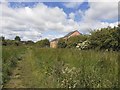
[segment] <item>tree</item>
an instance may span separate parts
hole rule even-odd
[[[0,45],[6,45],[5,42],[5,37],[1,36],[0,39]]]
[[[119,22],[118,27],[120,27],[120,23]]]
[[[21,41],[20,37],[18,36],[16,36],[15,39],[15,41]]]
[[[43,47],[50,47],[50,43],[48,39],[44,39],[39,41],[38,42],[37,40],[36,45],[42,48]]]
[[[1,36],[0,39],[1,41],[5,41],[5,37]]]

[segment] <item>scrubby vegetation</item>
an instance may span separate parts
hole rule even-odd
[[[18,48],[18,47],[9,46],[5,47],[3,45],[2,50],[2,69],[3,73],[2,74],[3,78],[1,79],[3,79],[3,83],[5,83],[9,80],[13,70],[17,65],[17,63],[18,61],[23,59],[22,55],[25,53],[25,47],[23,47],[23,46]]]
[[[72,37],[66,40],[62,39],[59,40],[58,44],[58,48],[54,49],[50,48],[49,49],[50,43],[48,39],[41,40],[36,42],[36,43],[32,41],[21,41],[20,37],[18,36],[15,37],[15,40],[7,40],[3,37],[1,37],[2,43],[2,64],[3,68],[2,72],[3,80],[3,84],[5,84],[9,81],[14,69],[17,67],[19,61],[21,61],[22,62],[21,67],[22,72],[20,72],[21,78],[21,80],[25,87],[30,88],[118,88],[119,86],[119,62],[120,56],[119,52],[120,48],[120,27],[113,27],[115,28],[107,27],[109,28],[104,28],[100,30],[96,30],[90,33],[92,34],[88,35],[81,35],[76,37]]]
[[[23,78],[21,78],[23,84],[28,88],[32,87],[33,88],[79,88],[117,88],[118,86],[118,64],[119,56],[118,58],[119,53],[117,52],[110,52],[90,51],[81,51],[73,49],[57,49],[43,48],[45,49],[32,47],[26,49],[26,53],[24,55],[23,63],[21,67],[22,67],[22,73],[21,74]],[[4,46],[4,50],[3,54],[5,58],[5,56],[7,57],[2,60],[7,60],[3,67],[4,75],[4,79],[5,81],[11,71],[10,69],[15,66],[14,65],[7,61],[10,61],[14,60],[15,62],[18,61],[18,56],[17,58],[15,54],[19,55],[19,53],[17,53],[16,54],[16,49],[12,55],[9,55],[12,53],[6,51],[6,49]],[[7,48],[7,50],[14,50],[13,48]],[[12,56],[11,58],[9,57]]]
[[[120,49],[120,25],[117,26],[119,27],[110,28],[112,27],[102,28],[97,30],[91,31],[89,35],[82,35],[71,37],[67,39],[60,38],[58,42],[58,48],[75,48],[77,47],[81,49],[82,50],[91,50],[89,49],[96,50],[104,50],[108,51],[112,50],[115,51],[119,51]],[[43,48],[48,47],[50,47],[50,41],[47,39],[40,40],[35,43],[36,42],[30,41],[21,41],[20,37],[18,35],[17,37],[16,35],[15,40],[6,40],[5,37],[1,37],[2,43],[3,46],[7,46],[14,45],[18,46],[25,45],[32,46],[30,45],[37,47]]]
[[[60,39],[58,43],[58,47],[61,48],[72,48],[79,47],[81,49],[85,49],[89,50],[87,49],[100,50],[108,50],[106,51],[112,50],[116,51],[120,50],[120,28],[119,26],[117,27],[112,28],[110,27],[104,28],[97,30],[92,31],[91,34],[87,35],[82,35],[74,37],[70,37],[70,38],[66,40],[64,39]]]
[[[37,41],[35,45],[38,47],[42,48],[49,47],[50,47],[50,43],[48,39],[42,39],[44,40]]]

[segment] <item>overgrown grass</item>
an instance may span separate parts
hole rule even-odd
[[[112,52],[92,51],[82,51],[74,49],[57,49],[45,48],[29,47],[20,46],[16,47],[10,46],[4,46],[6,47],[2,47],[2,55],[3,77],[3,81],[4,83],[8,81],[12,72],[17,65],[18,61],[22,59],[22,73],[20,73],[23,84],[28,88],[114,88],[118,87],[118,72],[119,56],[120,58],[119,52]]]
[[[118,60],[119,60],[118,56],[118,52],[112,52],[92,51],[81,51],[73,49],[61,49],[39,48],[29,48],[27,51],[26,55],[25,55],[23,67],[24,68],[23,73],[24,78],[23,83],[27,86],[25,87],[40,88],[84,88],[114,88],[118,87]]]
[[[12,72],[17,65],[17,62],[20,60],[22,60],[22,56],[25,52],[25,47],[21,46],[17,47],[18,46],[3,46],[2,49],[2,77],[3,81],[2,79],[3,83],[5,83],[9,80],[11,75],[12,75]]]

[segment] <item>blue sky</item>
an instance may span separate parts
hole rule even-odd
[[[36,6],[38,3],[39,2],[9,2],[9,7],[13,8],[24,7],[28,7],[32,8]]]
[[[42,39],[47,38],[51,40],[55,38],[59,38],[72,31],[77,30],[81,33],[86,34],[88,34],[90,30],[92,30],[102,28],[109,26],[111,26],[112,27],[117,25],[118,19],[118,6],[117,2],[42,2],[17,2],[9,2],[5,3],[0,3],[0,7],[1,6],[4,8],[0,9],[0,12],[2,12],[2,15],[0,15],[2,21],[2,25],[1,27],[3,30],[1,34],[3,36],[4,36],[9,39],[12,39],[16,36],[14,35],[19,35],[22,39],[23,40],[31,40],[36,41],[41,39],[41,35],[42,37]]]
[[[80,5],[75,8],[68,8],[63,4],[67,2],[42,2],[49,7],[57,7],[62,8],[64,12],[68,15],[72,12],[74,13],[78,11],[79,10],[83,11],[83,12],[87,10],[89,7],[89,6],[88,2],[84,2]],[[22,3],[18,2],[9,2],[9,7],[13,8],[17,8],[20,7],[18,8],[23,7],[28,7],[33,8],[40,2],[20,2]],[[77,14],[75,20],[77,21],[81,20],[81,17],[78,15]]]
[[[80,9],[80,10],[84,11],[88,9],[89,7],[88,2],[84,2],[76,8],[68,8],[64,6],[64,2],[44,2],[44,4],[50,7],[56,7],[63,8],[64,11],[68,14],[72,12],[75,12]]]

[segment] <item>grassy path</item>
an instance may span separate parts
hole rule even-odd
[[[35,77],[33,73],[34,73],[34,68],[35,70],[34,66],[35,68],[34,61],[35,57],[32,55],[34,55],[32,49],[28,48],[27,49],[24,54],[22,58],[22,60],[18,61],[17,66],[13,71],[13,72],[9,81],[9,82],[4,85],[4,88],[30,88],[31,86],[31,88],[35,86],[33,82],[38,79],[36,78]]]
[[[30,50],[31,49],[29,49],[23,54],[22,55],[22,60],[21,60],[17,62],[17,66],[13,71],[11,77],[10,75],[10,79],[4,86],[4,88],[25,88],[26,87],[23,82],[26,77],[24,75],[25,72],[23,71],[27,71],[24,69],[28,69],[24,67],[26,66],[25,63],[26,65],[25,61],[26,63],[25,59],[26,61],[25,57],[26,59],[26,53],[27,55]],[[28,71],[30,69],[26,70]]]
[[[4,87],[7,88],[55,88],[60,87],[64,88],[73,87],[75,84],[77,88],[78,87],[93,87],[97,88],[104,87],[117,87],[118,77],[117,79],[118,73],[117,58],[117,54],[115,53],[110,52],[106,52],[103,54],[102,52],[98,52],[88,51],[90,52],[83,51],[79,51],[67,49],[57,49],[59,50],[50,49],[32,48],[30,47],[26,49],[23,55],[22,60],[19,61],[16,68],[14,70],[10,80]]]
[[[13,73],[10,78],[10,81],[3,86],[6,88],[24,88],[25,87],[22,82],[21,78],[23,78],[21,75],[23,67],[22,69],[21,65],[23,62],[24,61],[20,61],[19,60],[18,65],[13,72]]]
[[[30,88],[34,87],[34,83],[33,83],[35,79],[32,73],[33,73],[34,69],[34,61],[35,57],[32,55],[34,54],[32,50],[33,49],[28,48],[25,54],[24,61],[22,65],[21,64],[22,70],[23,68],[21,75],[25,78],[20,79],[23,81],[21,82],[25,84],[24,85],[27,87],[25,88]]]

